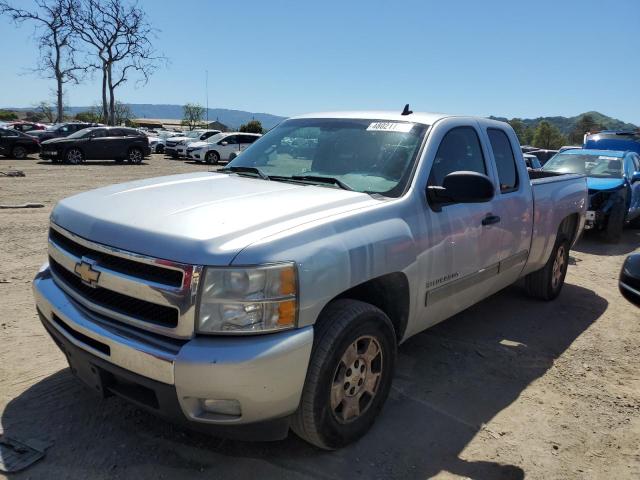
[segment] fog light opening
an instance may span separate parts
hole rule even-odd
[[[200,404],[202,411],[209,414],[236,417],[241,417],[241,408],[240,404],[237,400],[221,399],[200,399]]]

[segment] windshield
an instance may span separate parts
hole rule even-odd
[[[543,166],[543,170],[561,173],[576,173],[598,178],[622,178],[623,174],[623,162],[621,158],[607,155],[589,154],[565,154],[561,153],[554,156]]]
[[[293,177],[329,177],[335,179],[355,191],[380,194],[393,197],[401,196],[411,176],[418,152],[428,126],[407,122],[355,119],[296,119],[285,121],[252,144],[247,150],[230,162],[227,168],[241,167],[257,168],[266,176]],[[311,178],[307,182],[327,185],[327,182],[316,181]]]
[[[220,133],[213,135],[205,140],[205,142],[210,143],[215,143],[221,140],[224,136],[224,134]]]
[[[188,131],[185,136],[189,138],[198,138],[202,135],[202,131]]]

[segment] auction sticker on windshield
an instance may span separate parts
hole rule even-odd
[[[395,132],[406,133],[410,132],[414,125],[413,123],[399,122],[373,122],[367,127],[367,131],[380,131]]]

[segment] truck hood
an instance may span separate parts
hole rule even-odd
[[[210,145],[208,142],[204,141],[194,141],[196,142],[192,142],[188,143],[188,147],[193,148],[199,149]]]
[[[215,173],[202,172],[137,181],[106,187],[76,195],[63,200],[53,210],[51,220],[56,224],[86,239],[132,252],[189,264],[227,265],[246,246],[263,238],[306,223],[376,204],[380,202],[366,194],[327,187],[286,183]]]
[[[615,189],[620,188],[624,185],[624,180],[620,178],[603,178],[587,177],[587,186],[589,190],[600,191],[611,190]]]
[[[47,145],[63,143],[73,142],[74,139],[69,139],[66,137],[55,137],[57,138],[53,138],[45,140],[40,144],[44,145]]]

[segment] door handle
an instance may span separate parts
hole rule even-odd
[[[488,214],[482,221],[482,225],[485,226],[497,223],[499,223],[501,219],[500,216]]]

